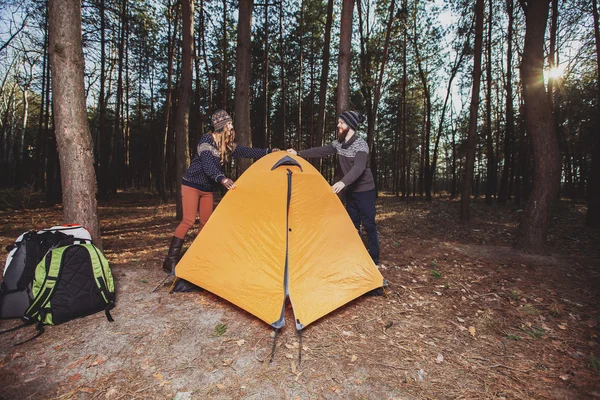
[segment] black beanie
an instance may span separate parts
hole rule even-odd
[[[358,127],[358,125],[364,121],[365,121],[365,117],[361,114],[355,111],[345,111],[339,115],[339,118],[343,120],[352,130],[356,131]]]

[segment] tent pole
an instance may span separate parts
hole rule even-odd
[[[276,348],[276,343],[277,339],[280,329],[278,328],[276,328],[274,332],[275,332],[274,337],[271,354],[270,363],[274,362],[273,361]]]

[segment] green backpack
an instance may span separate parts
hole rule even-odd
[[[28,325],[38,322],[38,333],[35,338],[42,334],[44,325],[54,325],[105,310],[108,321],[113,321],[109,311],[115,306],[115,293],[113,277],[108,262],[100,250],[92,244],[74,244],[69,246],[59,247],[49,251],[35,269],[35,276],[32,288],[33,302],[26,311],[22,320]]]

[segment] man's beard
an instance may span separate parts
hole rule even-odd
[[[337,136],[338,140],[340,143],[343,142],[346,136],[349,131],[349,127],[345,127],[347,128],[338,128],[337,132]]]

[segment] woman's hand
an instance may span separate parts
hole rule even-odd
[[[288,149],[287,148],[287,152],[294,155],[297,155],[297,151],[292,148]]]
[[[226,189],[230,190],[235,188],[236,187],[234,181],[228,178],[224,178],[221,182],[221,183]]]

